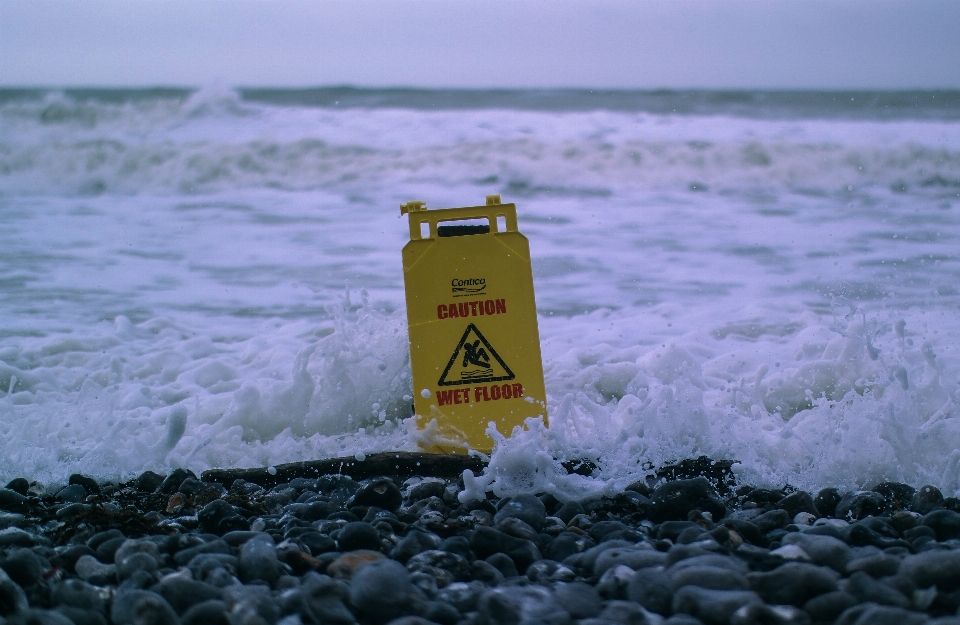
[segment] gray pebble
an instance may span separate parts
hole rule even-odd
[[[210,600],[194,605],[183,614],[180,621],[181,625],[231,625],[227,613],[227,606],[223,601],[217,600]]]
[[[41,609],[29,609],[6,618],[6,625],[75,625],[74,622],[61,612]]]
[[[56,498],[64,502],[73,503],[82,502],[88,493],[85,488],[78,484],[73,484],[67,486],[56,493]]]
[[[22,588],[17,584],[2,570],[0,570],[0,604],[8,613],[25,610],[29,607],[28,600]]]
[[[668,615],[671,610],[673,592],[670,580],[660,566],[637,571],[631,579],[627,589],[627,595],[630,600],[639,604],[648,610],[663,615]]]
[[[194,605],[208,601],[222,599],[222,593],[221,589],[211,585],[182,574],[173,574],[164,577],[156,587],[156,592],[163,596],[178,614],[183,613]]]
[[[896,589],[871,577],[862,571],[855,571],[843,584],[843,589],[862,602],[870,602],[904,608],[910,607],[910,600]]]
[[[103,564],[95,558],[89,555],[84,555],[79,558],[74,567],[77,575],[82,579],[95,585],[101,586],[115,582],[116,577],[116,566],[113,564]]]
[[[363,549],[375,551],[379,551],[381,547],[379,531],[370,524],[365,522],[360,521],[348,523],[341,529],[337,538],[337,542],[340,550],[345,552]]]
[[[667,573],[672,585],[675,590],[688,585],[717,590],[750,590],[750,584],[744,576],[727,568],[723,568],[711,566],[689,566],[682,567],[678,570],[673,570],[673,566]]]
[[[866,603],[852,607],[843,612],[836,621],[834,625],[924,625],[928,620],[927,616],[899,608]]]
[[[414,592],[414,588],[407,570],[402,564],[391,560],[384,560],[361,567],[352,578],[350,592],[350,602],[360,615],[376,623],[385,623],[392,619],[409,613]]]
[[[275,546],[273,542],[269,537],[261,535],[253,538],[246,542],[241,548],[237,572],[240,578],[245,584],[257,580],[264,581],[272,586],[280,575],[281,569]]]
[[[743,606],[754,603],[762,603],[761,599],[756,593],[749,591],[723,590],[714,590],[704,589],[693,586],[686,586],[677,591],[673,597],[672,608],[674,612],[689,614],[701,620],[707,625],[727,625],[735,612]]]
[[[605,571],[614,566],[623,565],[635,570],[652,566],[660,566],[665,564],[667,557],[665,553],[657,551],[651,548],[632,547],[617,547],[605,550],[599,553],[594,563],[593,572],[594,576],[602,576]]]
[[[884,553],[864,557],[848,562],[846,569],[848,574],[858,571],[862,571],[873,577],[878,578],[889,576],[896,574],[900,565],[901,559]]]
[[[105,613],[105,601],[103,596],[96,587],[77,579],[67,579],[53,586],[51,593],[51,603],[55,606],[67,606],[80,609]]]
[[[921,524],[934,530],[937,541],[944,541],[956,538],[960,535],[960,514],[951,510],[943,509],[939,509],[930,512],[922,518]]]
[[[554,591],[556,599],[573,618],[578,619],[593,617],[599,615],[603,607],[598,592],[591,586],[582,582],[556,584]]]
[[[314,573],[308,573],[304,578],[301,586],[305,615],[317,623],[329,623],[333,625],[347,625],[354,622],[355,618],[344,603],[349,597],[349,587],[342,581]]]
[[[852,595],[844,591],[835,591],[820,595],[811,599],[804,604],[803,608],[814,621],[831,623],[842,613],[849,608],[857,604],[858,600]]]
[[[934,510],[943,507],[944,497],[939,489],[930,485],[925,485],[918,489],[915,494],[910,503],[910,510],[925,515]]]
[[[390,557],[404,564],[413,556],[424,551],[438,548],[441,543],[441,539],[436,535],[432,533],[418,530],[412,530],[390,551]]]
[[[409,559],[406,567],[411,571],[425,570],[431,568],[443,569],[449,572],[455,581],[466,581],[470,579],[471,573],[470,563],[463,557],[450,552],[437,550],[429,550],[420,553]]]
[[[905,557],[900,566],[899,574],[909,579],[919,588],[925,588],[935,585],[947,592],[960,588],[960,551],[951,551],[933,550]]]
[[[106,617],[103,613],[95,611],[67,606],[61,606],[54,608],[73,622],[73,625],[108,625]]]
[[[179,621],[175,612],[165,599],[156,593],[145,590],[133,590],[120,592],[114,597],[111,608],[110,618],[115,625],[139,625],[143,623],[150,623],[150,625],[177,625]]]
[[[749,573],[747,577],[753,590],[770,603],[801,606],[814,597],[826,593],[836,591],[838,587],[837,582],[839,575],[830,568],[799,562],[790,562],[768,572]]]
[[[851,549],[842,540],[830,536],[812,535],[814,534],[793,532],[783,536],[782,544],[795,544],[804,550],[816,564],[829,567],[838,572],[845,572],[847,563],[852,559]]]
[[[13,549],[5,558],[0,559],[0,567],[8,574],[10,578],[22,587],[30,586],[38,581],[46,568],[37,555],[30,549]]]
[[[599,618],[607,621],[624,625],[647,625],[651,624],[652,619],[650,619],[644,609],[636,604],[628,601],[615,600],[607,602]]]
[[[496,514],[494,518],[495,525],[499,525],[507,518],[513,517],[521,520],[538,532],[543,529],[546,516],[546,509],[542,501],[537,496],[522,494],[507,500]]]

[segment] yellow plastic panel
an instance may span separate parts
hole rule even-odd
[[[486,206],[430,210],[421,202],[411,202],[401,207],[401,214],[408,214],[411,240],[402,249],[414,390],[414,404],[418,427],[429,430],[425,451],[436,453],[464,453],[469,449],[490,453],[494,441],[485,432],[492,420],[501,434],[507,436],[528,417],[547,417],[543,373],[528,240],[518,230],[515,204],[501,204],[498,196],[488,196]],[[438,229],[465,220],[480,220],[489,225],[489,232],[438,237]],[[505,228],[499,232],[498,217]]]

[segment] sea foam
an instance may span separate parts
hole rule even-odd
[[[758,119],[721,114],[680,115],[635,111],[442,110],[271,106],[222,89],[119,103],[54,95],[0,103],[0,262],[3,268],[0,341],[0,475],[60,483],[75,471],[117,481],[150,469],[270,466],[298,460],[415,449],[423,434],[413,427],[400,249],[407,235],[396,206],[415,197],[436,207],[474,204],[489,192],[517,202],[521,229],[531,240],[550,419],[515,432],[499,432],[486,474],[465,477],[468,493],[544,490],[564,500],[600,496],[651,474],[656,466],[699,455],[732,460],[739,479],[753,484],[860,489],[885,480],[935,484],[949,495],[960,494],[958,317],[960,312],[956,242],[960,233],[960,124],[950,119]],[[597,465],[593,476],[568,475],[560,463],[577,458]]]

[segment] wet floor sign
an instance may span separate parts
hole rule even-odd
[[[401,214],[408,214],[411,239],[402,250],[417,425],[424,431],[425,450],[437,453],[464,453],[469,449],[490,453],[494,440],[485,432],[492,420],[501,434],[507,436],[528,417],[546,416],[544,383],[528,241],[518,230],[515,204],[501,204],[499,196],[488,196],[486,206],[428,210],[423,202],[410,202],[401,206]]]

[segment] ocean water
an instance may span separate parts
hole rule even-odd
[[[416,198],[434,208],[478,204],[491,192],[518,206],[520,228],[531,240],[550,418],[499,442],[487,474],[467,479],[469,488],[506,494],[528,488],[548,490],[562,499],[611,492],[663,463],[701,455],[736,460],[738,478],[751,484],[864,489],[886,479],[939,486],[948,496],[960,493],[960,93],[481,92],[333,89],[281,91],[211,87],[202,90],[0,90],[0,480],[21,475],[55,485],[75,472],[122,480],[149,469],[267,466],[304,459],[417,449],[417,433],[408,422],[410,386],[400,254],[408,232],[398,204]],[[593,477],[567,476],[557,463],[566,458],[591,458],[599,466]]]

